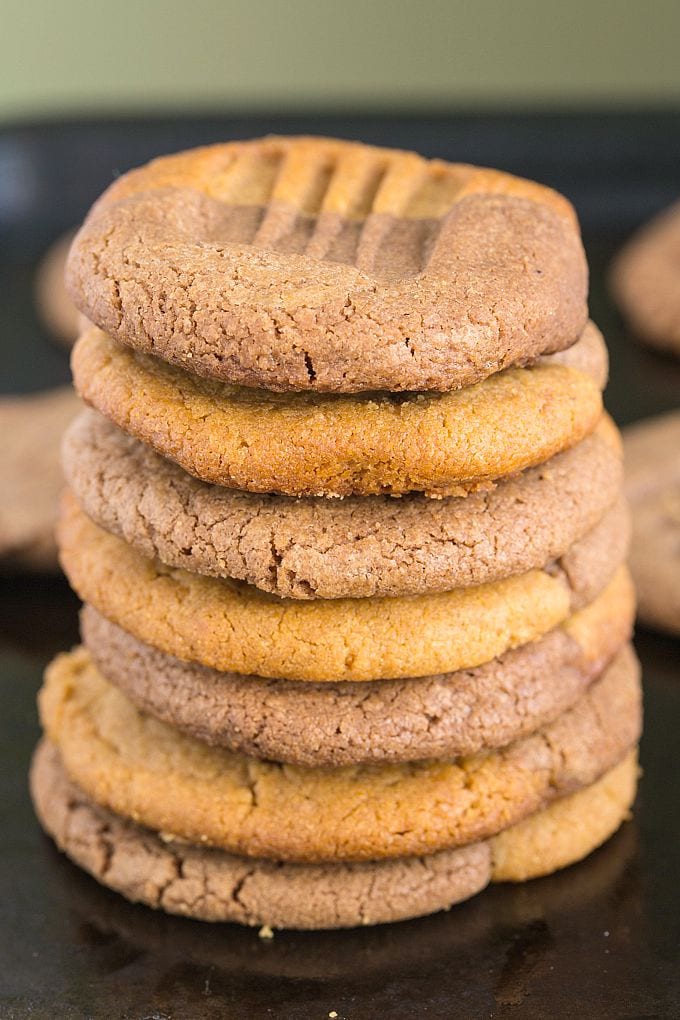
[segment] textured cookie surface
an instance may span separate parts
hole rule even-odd
[[[680,203],[675,203],[639,231],[620,253],[613,266],[612,275],[613,290],[623,312],[641,338],[653,345],[680,355]]]
[[[565,620],[573,609],[590,601],[607,584],[618,564],[612,553],[612,540],[618,547],[619,563],[625,552],[628,522],[625,517],[617,528],[605,527],[606,520],[597,526],[557,564],[484,585],[442,593],[386,598],[300,601],[275,597],[236,581],[203,577],[144,558],[120,539],[100,529],[80,510],[71,493],[66,493],[58,533],[62,566],[79,596],[136,637],[172,655],[223,671],[307,681],[370,680],[424,675],[473,667],[541,636]]]
[[[232,488],[297,495],[339,496],[422,491],[432,494],[460,494],[540,463],[581,440],[595,428],[603,410],[600,388],[591,376],[565,365],[541,363],[527,368],[508,369],[470,387],[447,394],[364,394],[360,395],[276,394],[206,380],[122,346],[94,327],[79,338],[71,358],[75,385],[83,398],[124,430],[203,480]]]
[[[279,596],[303,599],[415,594],[489,582],[541,566],[561,556],[599,520],[616,499],[622,483],[620,437],[607,416],[590,436],[546,463],[500,483],[491,492],[434,500],[418,495],[401,497],[348,497],[341,501],[245,493],[203,483],[124,433],[93,411],[85,411],[68,431],[63,447],[64,473],[81,506],[96,523],[131,544],[145,556],[200,574],[240,579]]]
[[[0,568],[31,568],[41,570],[54,570],[58,568],[54,529],[56,523],[59,494],[64,484],[59,458],[60,440],[66,427],[83,407],[70,386],[33,395],[0,398],[0,487],[2,494],[0,501]]]
[[[68,266],[71,295],[90,320],[129,345],[228,382],[275,389],[333,391],[450,389],[471,384],[507,366],[565,348],[576,340],[586,321],[587,268],[573,210],[565,199],[544,187],[494,171],[424,160],[413,154],[324,139],[274,138],[209,147],[159,160],[116,181],[94,207],[75,241]]]
[[[220,673],[167,655],[137,640],[87,606],[81,616],[82,639],[99,671],[141,709],[200,740],[260,758],[305,765],[341,765],[377,761],[407,761],[429,757],[450,758],[501,747],[532,732],[567,710],[630,637],[634,615],[634,595],[629,578],[621,572],[597,599],[548,635],[475,669],[432,677],[370,683],[313,684]]]
[[[624,434],[626,489],[633,513],[633,536],[630,563],[637,589],[639,616],[643,622],[680,636],[680,410],[629,426]]]
[[[32,795],[40,821],[62,851],[99,881],[134,901],[173,913],[209,921],[228,921],[275,928],[340,928],[402,920],[446,908],[479,892],[489,881],[520,880],[551,872],[581,859],[612,835],[626,816],[635,796],[637,768],[633,752],[594,784],[565,797],[489,841],[421,857],[386,861],[320,865],[275,863],[241,857],[167,840],[96,805],[67,777],[55,748],[45,741],[36,750],[31,775]]]
[[[616,764],[637,741],[640,728],[640,687],[637,660],[627,646],[573,707],[548,726],[502,750],[449,761],[431,761],[315,769],[262,761],[205,745],[138,711],[124,695],[102,678],[83,649],[58,657],[49,668],[39,700],[41,719],[48,738],[58,747],[67,773],[97,803],[156,830],[195,843],[210,845],[249,856],[296,861],[369,860],[429,853],[485,839],[544,806],[554,798],[591,783]]]

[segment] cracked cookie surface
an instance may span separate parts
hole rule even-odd
[[[75,240],[67,267],[70,293],[86,317],[130,346],[227,382],[279,390],[335,391],[449,389],[470,385],[503,368],[573,344],[586,322],[587,268],[574,211],[566,199],[547,188],[496,171],[423,159],[415,154],[335,140],[290,137],[230,143],[165,157],[119,178],[96,203]]]
[[[570,450],[497,485],[492,491],[434,500],[420,495],[357,497],[334,500],[245,493],[201,482],[125,433],[97,413],[88,409],[71,425],[63,445],[64,470],[70,486],[87,515],[106,530],[121,537],[145,556],[203,575],[236,578],[283,597],[304,599],[416,594],[484,583],[539,567],[561,556],[599,520],[618,498],[622,480],[621,443],[618,431],[606,414],[594,432]]]
[[[108,618],[147,643],[179,658],[199,662],[217,670],[304,681],[372,680],[426,675],[476,666],[544,634],[565,620],[574,609],[591,601],[607,584],[626,551],[628,523],[624,507],[613,508],[620,524],[610,528],[607,517],[557,563],[496,582],[434,594],[383,598],[304,601],[278,598],[236,581],[203,577],[146,558],[90,521],[70,493],[65,493],[58,533],[61,563],[75,591]],[[618,561],[611,550],[618,548]]]
[[[547,635],[473,670],[417,679],[331,684],[302,683],[222,673],[169,656],[134,638],[87,605],[81,615],[81,637],[99,671],[142,710],[197,739],[260,758],[311,766],[458,757],[500,747],[531,733],[568,709],[630,637],[635,611],[634,592],[629,578],[621,571],[598,598]]]
[[[36,751],[31,772],[31,792],[40,821],[62,851],[99,881],[133,901],[169,912],[208,921],[233,921],[247,925],[305,929],[340,928],[402,920],[445,909],[477,893],[490,881],[522,881],[558,870],[583,858],[613,834],[626,816],[635,796],[637,765],[634,752],[590,786],[562,798],[488,841],[423,857],[386,861],[321,865],[285,864],[241,857],[168,840],[95,804],[67,777],[55,748],[44,740]]]
[[[595,428],[602,414],[601,373],[595,377],[567,363],[544,360],[530,367],[506,369],[477,384],[451,393],[373,393],[350,396],[307,393],[270,393],[203,379],[154,358],[129,350],[95,327],[83,333],[73,349],[72,364],[75,386],[83,398],[122,429],[204,481],[254,492],[275,492],[295,496],[398,495],[418,490],[434,496],[457,495],[492,486],[493,481],[537,465],[579,442]]]
[[[83,649],[57,657],[47,671],[38,702],[45,734],[58,748],[68,775],[97,803],[160,832],[192,842],[250,856],[293,861],[373,860],[430,853],[482,840],[535,812],[557,797],[591,783],[620,761],[638,740],[641,722],[639,667],[632,649],[627,645],[569,711],[535,733],[499,751],[451,760],[314,769],[263,761],[205,745],[140,712],[119,690],[105,681]]]

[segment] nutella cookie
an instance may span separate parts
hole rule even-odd
[[[499,751],[453,760],[313,769],[262,761],[205,745],[140,712],[122,693],[102,678],[83,649],[57,657],[47,671],[39,702],[42,725],[49,740],[58,748],[67,774],[98,804],[169,836],[247,856],[305,862],[382,859],[432,853],[482,840],[519,821],[556,798],[595,781],[623,758],[639,738],[641,719],[639,669],[632,649],[627,646],[573,707],[543,729]]]
[[[623,312],[637,333],[651,345],[680,355],[680,202],[664,211],[638,232],[627,244],[614,263],[612,271],[612,287]]]
[[[624,820],[636,794],[637,766],[634,751],[593,784],[558,800],[488,841],[425,856],[382,861],[334,864],[288,864],[241,857],[170,840],[96,805],[68,778],[55,748],[44,740],[36,750],[31,773],[32,796],[41,823],[62,851],[97,880],[131,900],[172,913],[208,921],[232,921],[257,927],[315,929],[363,926],[407,919],[447,908],[479,892],[490,881],[521,881],[543,875],[578,861],[610,837]]]
[[[300,599],[419,594],[490,582],[535,568],[559,558],[594,525],[616,501],[622,484],[621,442],[617,429],[606,415],[593,433],[569,450],[520,475],[501,482],[490,492],[433,500],[420,495],[352,497],[334,500],[247,493],[201,482],[91,411],[85,411],[70,427],[63,443],[63,467],[70,486],[87,515],[103,528],[119,536],[145,556],[204,575],[236,578],[283,597]]]
[[[0,569],[33,569],[43,571],[56,571],[58,567],[54,530],[57,516],[59,494],[64,484],[59,458],[59,445],[65,428],[83,406],[70,386],[33,395],[0,397],[0,473],[2,492],[0,503]]]
[[[627,520],[612,528],[598,525],[557,564],[491,583],[442,593],[386,598],[299,601],[278,598],[236,581],[203,577],[144,558],[120,539],[101,530],[81,510],[70,493],[65,494],[58,534],[62,566],[78,595],[137,638],[181,659],[196,661],[221,671],[305,681],[369,680],[428,675],[476,666],[543,635],[566,619],[572,610],[587,603],[607,584],[618,565],[611,555],[612,539],[619,545],[619,563],[626,551]]]
[[[501,747],[533,732],[568,709],[630,637],[635,613],[634,593],[629,577],[621,571],[595,601],[543,637],[473,670],[416,679],[332,684],[301,683],[219,672],[169,656],[136,639],[88,606],[81,615],[81,632],[85,646],[103,677],[118,687],[140,709],[199,740],[260,758],[302,765],[332,766],[379,761],[410,761],[429,757],[452,758]]]
[[[496,171],[423,159],[415,154],[322,138],[268,138],[213,146],[159,159],[117,180],[95,205],[73,244],[68,269],[70,291],[79,308],[92,321],[125,344],[225,382],[271,389],[352,392],[368,390],[448,390],[470,385],[506,367],[570,346],[586,324],[587,268],[574,212],[568,201],[549,189]]]
[[[633,535],[630,563],[637,589],[639,617],[644,623],[680,636],[680,410],[629,426],[624,433],[626,491],[633,513]]]
[[[594,429],[603,411],[600,388],[592,377],[566,365],[541,362],[531,367],[509,369],[468,388],[445,394],[400,394],[374,393],[350,396],[303,393],[274,394],[202,379],[159,360],[130,351],[93,327],[78,340],[71,359],[75,385],[82,398],[124,430],[204,481],[255,492],[277,492],[295,496],[397,495],[418,490],[431,495],[457,495],[489,485],[492,481],[536,465],[580,441]]]

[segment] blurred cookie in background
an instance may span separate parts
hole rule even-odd
[[[614,296],[624,316],[642,340],[655,347],[680,356],[680,201],[661,213],[635,233],[613,262],[611,273],[611,285]]]
[[[63,387],[33,395],[0,397],[0,474],[2,493],[0,504],[0,571],[34,570],[39,571],[56,571],[58,567],[56,547],[53,534],[59,496],[64,483],[60,463],[60,448],[62,433],[82,406],[72,387]]]
[[[639,599],[638,616],[644,624],[680,636],[680,409],[636,424],[624,429],[624,453],[626,477],[626,492],[633,509],[633,537],[630,562]]]
[[[35,298],[37,310],[43,324],[53,337],[69,348],[75,341],[80,331],[81,316],[68,294],[65,286],[64,275],[66,259],[76,231],[69,231],[58,239],[46,252],[39,264],[35,280]]]

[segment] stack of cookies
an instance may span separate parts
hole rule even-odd
[[[624,564],[630,527],[622,499],[619,434],[601,408],[608,359],[601,335],[586,316],[587,272],[577,224],[570,203],[548,189],[504,174],[341,141],[275,138],[213,147],[162,159],[119,179],[96,204],[72,247],[68,271],[71,294],[92,325],[79,339],[72,357],[76,387],[89,406],[66,436],[64,464],[68,482],[59,535],[62,564],[82,600],[82,646],[51,664],[39,702],[45,734],[33,764],[32,793],[43,826],[74,861],[126,897],[182,915],[269,927],[330,928],[398,920],[446,908],[496,881],[518,881],[560,869],[589,853],[617,829],[634,800],[640,716],[640,678],[629,640],[635,602]]]

